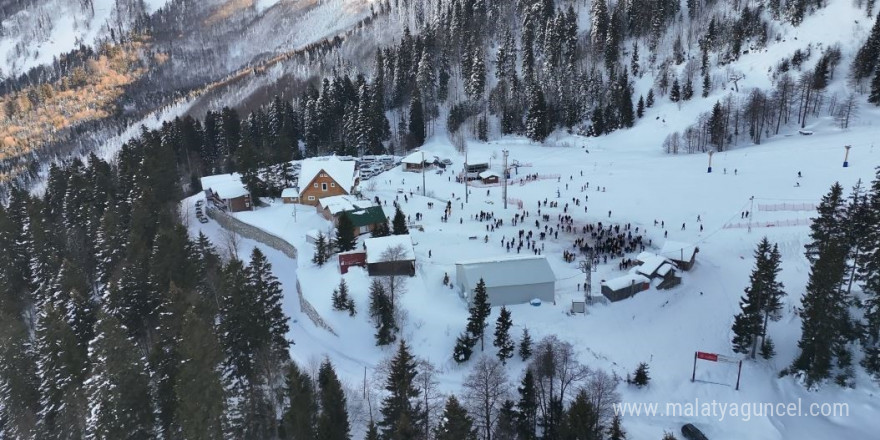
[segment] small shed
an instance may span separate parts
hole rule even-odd
[[[425,168],[433,161],[433,157],[426,152],[420,151],[414,151],[402,159],[403,171],[420,172]]]
[[[643,275],[636,273],[630,273],[623,276],[609,280],[603,280],[601,284],[601,289],[602,293],[609,301],[614,302],[629,298],[642,291],[649,289],[650,285],[650,280]]]
[[[369,276],[383,276],[398,275],[415,276],[415,255],[410,234],[394,235],[384,237],[370,238],[363,241],[366,251],[366,262]]]
[[[341,274],[346,274],[351,266],[366,267],[366,252],[362,250],[353,250],[355,251],[342,252],[338,254],[338,266]]]
[[[681,269],[688,272],[693,266],[695,262],[695,255],[699,252],[699,248],[692,244],[668,240],[664,244],[659,254],[660,255],[671,260]]]
[[[355,236],[373,232],[377,226],[383,223],[387,223],[387,219],[382,208],[379,206],[370,206],[369,208],[343,212],[344,214],[349,216],[354,226],[354,232]]]
[[[529,302],[534,299],[552,303],[555,299],[555,284],[556,278],[545,256],[506,256],[495,258],[463,261],[456,263],[456,282],[462,295],[470,301],[473,295],[473,290],[482,278],[485,283],[490,304],[494,306],[518,304]]]
[[[200,182],[205,193],[206,199],[212,202],[214,206],[225,211],[233,212],[237,212],[254,209],[250,193],[242,182],[240,173],[230,173],[201,177]]]
[[[285,188],[281,193],[282,202],[285,204],[293,204],[299,202],[299,189],[294,187],[292,188]]]
[[[479,177],[482,182],[488,184],[494,183],[498,183],[500,178],[500,174],[493,171],[487,171],[489,170],[479,173]]]

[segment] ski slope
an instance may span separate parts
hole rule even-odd
[[[828,385],[815,392],[805,390],[790,377],[777,378],[777,373],[794,359],[801,324],[796,314],[809,272],[802,248],[807,243],[809,211],[760,211],[757,205],[816,203],[836,180],[849,189],[858,179],[870,180],[880,160],[880,145],[874,145],[877,129],[868,123],[848,131],[840,131],[828,120],[817,121],[814,136],[781,135],[758,147],[747,147],[714,154],[714,172],[707,173],[708,155],[663,155],[658,144],[669,128],[647,115],[634,129],[599,138],[558,137],[555,147],[539,146],[518,138],[469,145],[469,153],[492,157],[492,170],[501,170],[501,150],[510,150],[510,159],[528,165],[512,176],[508,197],[522,200],[531,217],[515,228],[508,224],[518,209],[515,203],[503,210],[500,187],[471,188],[469,200],[462,208],[464,189],[448,172],[437,174],[432,170],[424,174],[428,197],[419,196],[423,175],[404,172],[398,167],[362,184],[365,197],[387,201],[386,214],[393,215],[392,201],[397,197],[407,215],[423,214],[422,231],[411,230],[417,257],[417,275],[407,281],[407,292],[399,298],[401,332],[419,356],[433,363],[441,373],[441,389],[456,393],[469,367],[450,360],[455,338],[464,328],[468,308],[457,292],[441,285],[444,272],[454,279],[455,261],[508,254],[499,242],[522,228],[533,229],[537,200],[559,201],[559,208],[542,208],[542,213],[551,215],[551,228],[567,201],[576,223],[630,224],[646,231],[655,252],[664,243],[664,232],[653,220],[664,221],[669,239],[699,245],[696,268],[683,274],[683,284],[669,291],[648,290],[621,302],[590,307],[586,315],[568,316],[571,300],[584,296],[575,286],[584,279],[576,264],[563,262],[562,251],[570,248],[574,235],[545,240],[543,249],[557,277],[555,304],[511,306],[517,340],[523,327],[528,327],[534,340],[553,334],[574,344],[583,363],[624,377],[644,360],[651,366],[652,384],[645,390],[619,386],[625,402],[692,402],[695,398],[728,402],[847,402],[849,417],[831,418],[754,417],[747,421],[734,418],[630,416],[623,419],[630,438],[660,438],[664,430],[678,431],[682,423],[694,423],[712,439],[870,438],[880,425],[874,415],[880,408],[877,386],[859,371],[855,390]],[[350,388],[359,389],[366,374],[377,394],[382,383],[376,371],[392,349],[374,347],[373,328],[367,315],[369,276],[356,267],[345,276],[359,312],[355,318],[332,310],[330,296],[340,279],[334,258],[321,269],[311,264],[312,246],[305,242],[306,231],[331,228],[311,207],[286,205],[278,203],[236,217],[282,237],[299,248],[299,262],[265,248],[285,288],[287,311],[293,318],[291,355],[299,362],[312,366],[328,355]],[[774,360],[745,361],[741,391],[734,391],[736,369],[701,363],[695,384],[690,382],[693,354],[697,349],[732,356],[730,326],[753,264],[752,251],[764,234],[780,246],[783,255],[782,278],[788,292],[783,319],[769,327],[778,353]],[[317,328],[301,315],[291,281],[299,278],[305,295],[339,336]],[[464,161],[443,136],[430,140],[423,150],[454,161],[451,169],[460,169]],[[598,294],[599,281],[621,275],[615,258],[593,273],[594,293]],[[482,211],[492,212],[506,224],[492,232],[469,216]],[[192,220],[191,231],[203,230],[218,244],[224,239],[213,221],[204,226]],[[744,210],[752,211],[754,229],[734,227]],[[525,365],[517,358],[508,364],[511,379],[517,381]],[[802,221],[801,227],[762,227],[757,225],[783,220]],[[519,176],[533,173],[553,177],[519,185]],[[449,223],[439,221],[446,201],[451,199],[453,210]],[[583,199],[589,195],[588,212],[571,204],[573,197]],[[843,169],[844,145],[851,145],[850,167]],[[879,120],[876,110],[863,108],[864,120]],[[485,354],[494,356],[494,348],[487,346]],[[589,190],[579,191],[589,181]]]

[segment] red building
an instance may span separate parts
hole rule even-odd
[[[342,252],[338,254],[338,260],[339,270],[341,274],[346,274],[351,266],[366,267],[366,252],[361,250],[354,250],[356,251]]]

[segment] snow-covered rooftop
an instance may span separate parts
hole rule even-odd
[[[668,263],[665,263],[657,270],[657,274],[661,276],[661,277],[665,277],[673,268],[672,264]]]
[[[490,156],[486,154],[473,152],[469,152],[467,156],[467,165],[470,166],[480,165],[482,164],[489,165],[490,161]]]
[[[414,151],[402,159],[401,163],[408,164],[421,164],[424,162],[428,162],[432,160],[433,156],[426,151]]]
[[[630,273],[620,277],[604,281],[603,284],[611,289],[615,291],[630,287],[634,284],[648,283],[650,280],[645,276],[635,273]]]
[[[332,178],[341,188],[347,192],[351,191],[355,181],[357,171],[355,166],[355,162],[350,160],[341,160],[336,156],[327,156],[329,157],[310,158],[302,161],[299,178],[300,188],[305,189],[308,185],[322,170]]]
[[[299,189],[297,188],[285,188],[281,193],[281,197],[284,198],[294,198],[299,196]]]
[[[500,177],[500,174],[494,171],[484,171],[478,174],[481,179],[484,179],[492,177]]]
[[[346,211],[351,211],[359,209],[364,209],[373,205],[369,200],[360,200],[353,196],[347,195],[339,195],[319,199],[319,203],[321,207],[328,210],[332,215],[336,215],[341,212]]]
[[[367,253],[366,263],[370,264],[383,262],[383,254],[388,250],[397,246],[401,246],[403,253],[400,257],[400,261],[405,261],[414,260],[415,256],[410,235],[406,234],[402,235],[393,235],[384,237],[370,238],[364,240]]]
[[[638,273],[648,276],[652,276],[663,264],[667,262],[667,258],[654,254],[646,252],[640,253],[637,259],[643,263],[635,268]]]
[[[500,256],[502,257],[462,261],[455,263],[459,273],[463,273],[466,279],[465,284],[468,289],[473,289],[482,277],[487,287],[498,287],[520,285],[537,284],[556,281],[556,277],[545,256]]]
[[[207,176],[200,178],[201,185],[204,190],[210,189],[222,199],[230,199],[243,196],[249,194],[241,180],[241,175],[238,173],[233,173],[229,174],[223,174]]]
[[[696,246],[688,243],[669,240],[667,240],[664,244],[659,253],[660,255],[674,260],[687,261],[691,260],[694,256],[696,252]]]

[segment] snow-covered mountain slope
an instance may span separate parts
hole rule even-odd
[[[110,37],[111,29],[115,32],[127,30],[138,16],[145,14],[151,14],[168,2],[168,0],[151,0],[122,2],[111,0],[33,0],[24,4],[23,9],[0,19],[0,78],[17,76],[36,66],[50,64],[54,58],[78,48],[80,45],[93,46],[100,40]]]

